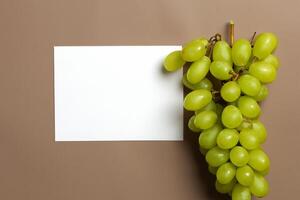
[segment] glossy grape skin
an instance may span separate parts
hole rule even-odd
[[[239,139],[239,133],[234,129],[223,129],[218,135],[217,139],[217,143],[220,148],[225,149],[230,149],[236,145],[238,143]]]
[[[264,151],[260,149],[256,149],[249,152],[249,160],[248,164],[254,169],[260,172],[267,170],[270,166],[270,162],[269,158]]]
[[[264,100],[265,100],[269,93],[268,88],[264,85],[262,85],[260,90],[258,94],[259,95],[257,95],[253,97],[256,101],[260,102]]]
[[[217,121],[217,114],[213,111],[206,110],[208,111],[203,111],[197,114],[195,118],[194,123],[197,128],[203,129],[207,129],[212,127]]]
[[[251,167],[250,167],[248,165],[241,167],[237,168],[236,173],[236,178],[241,185],[245,186],[249,186],[253,183],[254,177],[254,172]]]
[[[183,85],[191,90],[205,89],[210,91],[212,89],[213,85],[211,81],[209,79],[205,78],[203,79],[199,82],[195,84],[191,84],[187,79],[187,77],[186,72],[183,76],[182,81]]]
[[[186,110],[193,111],[199,110],[208,104],[212,99],[212,94],[208,90],[202,89],[198,89],[200,90],[195,90],[186,95],[185,99],[184,100],[184,107]]]
[[[188,62],[193,62],[200,59],[201,58],[205,55],[206,51],[206,47],[203,41],[201,40],[194,40],[187,43],[183,46],[182,53],[182,59]]]
[[[206,76],[209,71],[210,65],[210,60],[207,56],[203,56],[203,57],[196,61],[191,64],[187,72],[187,79],[190,83],[195,84],[201,81]]]
[[[210,66],[210,71],[212,75],[216,78],[220,80],[227,80],[231,78],[233,76],[230,73],[233,71],[232,66],[230,63],[222,61],[213,61]]]
[[[196,111],[195,112],[196,115],[203,111],[216,111],[217,107],[216,103],[213,101],[210,102],[210,103],[205,106],[201,109]]]
[[[223,99],[228,102],[234,102],[236,100],[240,97],[241,91],[240,86],[234,81],[230,81],[226,83],[225,83],[222,87],[220,92]]]
[[[238,40],[237,40],[233,43],[232,52],[232,59],[235,65],[240,66],[245,66],[248,62],[251,56],[251,52],[252,50],[251,45],[249,41],[250,40],[240,39]]]
[[[222,123],[228,128],[237,128],[242,122],[243,118],[241,113],[239,109],[236,107],[232,105],[228,105],[230,106],[226,106],[223,111],[222,114],[221,119],[222,117]]]
[[[243,96],[239,98],[238,103],[238,107],[240,110],[243,116],[247,117],[248,118],[255,118],[259,116],[261,112],[260,106],[258,104],[253,98],[247,96]]]
[[[259,93],[261,88],[261,84],[259,80],[255,77],[248,74],[246,74],[239,77],[238,81],[237,81],[240,87],[242,92],[247,95],[252,96],[257,96]]]
[[[174,51],[172,52],[168,55],[166,57],[164,61],[164,68],[168,71],[170,72],[175,71],[182,67],[185,63],[186,62],[182,59],[181,55],[181,51]]]
[[[273,66],[276,70],[278,69],[280,65],[280,61],[279,61],[278,57],[272,54],[271,54],[265,58],[260,61],[262,61],[266,63],[268,63],[272,65],[273,65]]]
[[[258,79],[263,83],[270,83],[274,81],[276,79],[277,73],[276,69],[274,68],[272,64],[263,62],[254,62],[256,63],[252,63],[249,68],[249,73]]]
[[[267,181],[261,174],[257,173],[255,173],[253,182],[250,188],[251,193],[257,197],[259,197],[261,198],[266,196],[269,192],[269,185]]]
[[[222,126],[218,123],[217,123],[212,127],[210,128],[205,130],[200,134],[199,139],[199,143],[200,147],[206,149],[210,149],[217,145],[216,144],[217,137],[220,131],[222,130]]]
[[[249,155],[247,150],[244,148],[240,146],[237,146],[233,148],[230,152],[230,159],[233,164],[238,167],[240,167],[244,166],[248,163],[249,159]]]
[[[265,58],[273,52],[276,48],[278,44],[278,40],[276,36],[272,33],[260,33],[256,38],[253,49],[253,55],[258,58],[260,59],[264,59]]]
[[[259,139],[259,141],[261,144],[264,143],[267,137],[267,131],[264,125],[258,120],[254,120],[252,123],[252,129],[255,130],[257,138]]]
[[[227,162],[229,158],[229,151],[227,150],[222,149],[218,147],[214,147],[208,151],[206,155],[206,160],[209,165],[213,167],[218,167],[223,164]]]
[[[239,138],[240,143],[245,149],[252,150],[258,148],[260,144],[259,138],[258,138],[255,130],[251,129],[243,129],[240,133]]]
[[[208,170],[211,174],[215,175],[218,169],[217,167],[213,167],[209,165],[208,166]]]
[[[217,181],[219,180],[216,180],[215,185],[216,190],[220,193],[225,194],[231,192],[233,188],[236,183],[236,179],[232,179],[228,184],[222,184]]]
[[[240,184],[236,184],[233,189],[232,192],[232,200],[251,200],[251,193],[249,188],[241,185]]]
[[[227,184],[231,182],[235,176],[236,174],[236,168],[232,163],[228,162],[219,167],[216,174],[217,179],[219,183],[223,184]]]
[[[232,63],[231,53],[231,49],[227,42],[223,41],[219,41],[215,43],[213,50],[213,60],[218,61],[225,61],[229,63]]]
[[[189,119],[188,126],[191,131],[196,132],[200,132],[201,130],[202,129],[197,128],[194,123],[194,120],[196,116],[195,115],[193,116]]]

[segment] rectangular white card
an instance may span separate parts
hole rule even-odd
[[[117,141],[168,140],[174,141],[183,139],[183,93],[181,84],[182,70],[172,73],[165,73],[162,69],[163,58],[169,53],[180,48],[179,46],[55,46],[54,51],[55,129],[55,141]]]

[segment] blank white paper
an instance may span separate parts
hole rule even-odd
[[[55,141],[132,141],[155,140],[170,140],[175,141],[183,139],[183,93],[181,84],[182,70],[172,73],[167,73],[162,70],[162,65],[164,57],[172,51],[180,49],[180,46],[55,46],[54,51],[55,126]]]

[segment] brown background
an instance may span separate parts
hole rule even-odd
[[[265,148],[271,157],[272,165],[271,172],[268,178],[271,184],[271,193],[266,199],[278,200],[285,199],[298,199],[300,179],[299,138],[299,119],[300,83],[299,50],[300,42],[299,13],[300,1],[264,0],[243,1],[239,0],[215,0],[211,1],[191,0],[180,1],[176,0],[54,0],[0,0],[0,199],[11,200],[44,200],[121,199],[140,200],[155,199],[168,200],[225,199],[214,192],[212,177],[208,174],[203,158],[196,152],[192,137],[187,132],[185,142],[54,142],[53,62],[53,45],[128,45],[178,44],[201,35],[209,36],[216,32],[224,32],[226,23],[230,18],[235,20],[237,37],[250,37],[254,31],[273,31],[280,37],[280,46],[277,53],[281,58],[282,66],[279,71],[278,79],[270,86],[270,95],[263,105],[262,121],[266,124],[269,134]]]

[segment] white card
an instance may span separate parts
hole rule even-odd
[[[172,73],[167,73],[163,72],[162,67],[163,60],[166,55],[172,51],[180,49],[180,46],[54,46],[55,112],[55,141],[114,141],[171,140],[175,141],[183,139],[183,93],[181,84],[182,70]]]

